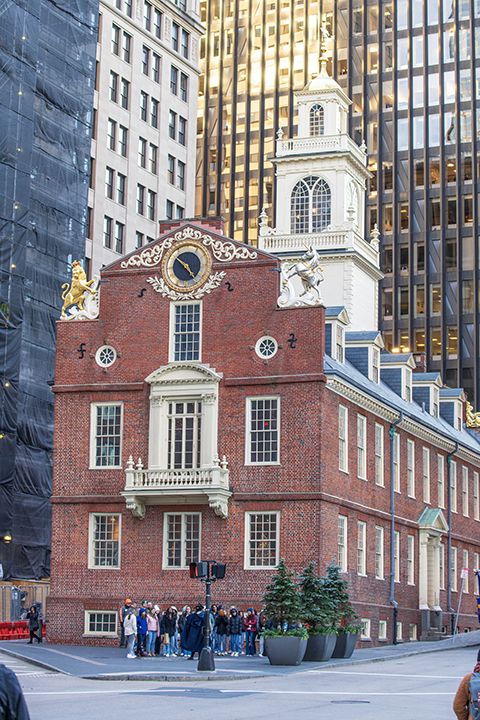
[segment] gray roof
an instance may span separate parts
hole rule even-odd
[[[464,393],[463,388],[451,388],[445,387],[440,389],[440,399],[447,398],[460,398]]]
[[[400,364],[407,363],[412,357],[412,353],[393,353],[385,352],[381,354],[381,365],[388,364]]]
[[[371,342],[376,340],[382,334],[378,331],[351,331],[347,332],[345,336],[347,341],[360,341]]]
[[[335,318],[339,316],[343,311],[346,311],[346,308],[343,306],[330,306],[325,308],[325,316],[328,318]]]
[[[480,453],[480,436],[475,437],[465,429],[457,430],[441,417],[436,418],[423,410],[417,403],[405,401],[383,382],[377,383],[370,380],[346,360],[343,364],[334,360],[326,354],[324,360],[324,371],[326,375],[337,375],[354,387],[362,391],[396,411],[401,412],[407,417],[411,418],[420,423],[430,430],[435,432],[452,441],[456,442],[474,452]],[[409,358],[409,354],[403,357]]]
[[[435,382],[440,379],[441,381],[441,374],[438,372],[414,372],[412,376],[413,382]]]

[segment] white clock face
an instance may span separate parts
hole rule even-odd
[[[206,281],[210,273],[212,261],[209,253],[202,245],[189,241],[175,245],[166,253],[163,263],[163,276],[166,283],[175,290],[181,292],[189,292],[198,288]]]

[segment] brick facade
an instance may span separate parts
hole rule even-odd
[[[214,587],[215,600],[258,607],[273,570],[245,569],[245,512],[280,512],[280,555],[295,570],[301,570],[309,560],[316,560],[321,571],[337,556],[338,514],[348,516],[348,578],[359,617],[371,619],[371,642],[378,642],[378,620],[387,620],[391,638],[392,609],[389,600],[389,546],[390,530],[389,421],[332,390],[324,373],[325,317],[324,307],[278,308],[280,261],[259,250],[255,259],[213,262],[212,272],[226,272],[223,284],[202,298],[202,364],[222,374],[218,394],[218,454],[228,459],[230,491],[227,520],[218,516],[208,504],[186,504],[181,492],[176,502],[148,504],[143,520],[133,516],[120,493],[125,488],[125,466],[130,455],[147,465],[149,436],[149,387],[144,378],[169,362],[170,299],[154,291],[146,278],[160,274],[160,266],[122,268],[120,260],[102,271],[100,316],[97,320],[59,321],[57,329],[57,361],[55,379],[55,451],[53,497],[52,578],[47,610],[49,637],[54,642],[110,642],[105,637],[83,636],[85,610],[116,611],[125,596],[152,598],[161,604],[190,605],[203,598],[203,585],[189,578],[187,570],[163,568],[164,513],[201,512],[201,557],[227,562],[227,576]],[[401,494],[396,494],[395,530],[400,531],[400,582],[395,585],[404,640],[410,624],[420,625],[418,585],[418,519],[423,509],[421,477],[422,447],[429,444],[416,437],[416,499],[406,497],[406,432],[400,429]],[[280,397],[280,463],[269,465],[245,464],[246,397]],[[96,402],[123,403],[121,469],[90,468],[90,406]],[[121,557],[119,569],[88,569],[89,513],[121,513]],[[452,544],[457,547],[459,568],[464,548],[473,560],[480,523],[475,520],[470,490],[470,518],[462,517],[461,467],[468,464],[470,484],[479,464],[457,459],[458,514],[454,514]],[[349,409],[349,475],[339,470],[338,408],[340,403]],[[367,418],[367,481],[357,478],[356,418],[358,411]],[[384,488],[375,484],[374,423],[385,425]],[[357,575],[357,521],[366,522],[366,577]],[[384,526],[384,580],[375,579],[375,526]],[[273,336],[280,346],[275,356],[265,361],[256,355],[255,342],[264,335]],[[473,576],[459,627],[476,627]],[[415,535],[415,585],[407,585],[406,535]],[[117,350],[117,359],[111,367],[101,368],[94,359],[98,347],[108,344]],[[436,508],[436,451],[446,456],[446,450],[431,445],[431,506]],[[223,242],[219,227],[207,228],[197,221],[193,228]],[[446,594],[442,589],[440,603],[446,610]],[[179,230],[172,226],[160,240]],[[82,359],[78,350],[82,342],[86,350]],[[452,593],[452,604],[456,607],[458,593]]]

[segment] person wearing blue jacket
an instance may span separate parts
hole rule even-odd
[[[191,653],[188,659],[192,660],[195,654],[198,653],[199,655],[204,645],[204,629],[205,615],[203,606],[198,604],[195,611],[190,614],[187,618],[182,635],[182,647]]]
[[[137,647],[136,652],[137,656],[141,657],[146,655],[146,647],[147,625],[146,612],[145,608],[140,608],[138,613],[137,622]]]

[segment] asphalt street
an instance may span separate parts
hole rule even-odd
[[[294,675],[262,677],[227,682],[215,681],[191,683],[171,683],[151,681],[111,681],[89,680],[44,670],[0,653],[0,660],[16,671],[25,693],[32,720],[110,720],[129,720],[133,717],[153,718],[160,717],[178,718],[193,717],[197,720],[213,720],[217,718],[259,720],[298,718],[305,720],[319,719],[358,720],[449,720],[453,719],[452,700],[461,677],[473,667],[478,649],[473,647],[364,663],[348,667],[303,669]]]

